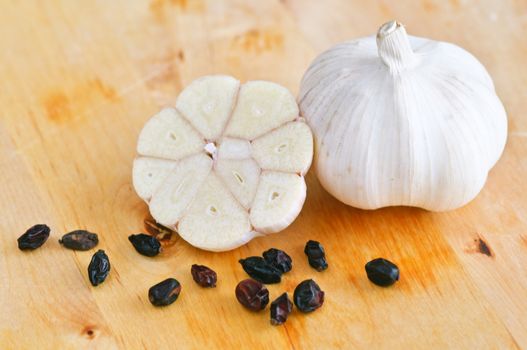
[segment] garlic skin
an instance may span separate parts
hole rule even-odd
[[[407,35],[404,26],[392,20],[380,27],[377,35],[339,44],[318,56],[308,69],[302,80],[299,97],[300,112],[311,127],[315,138],[315,152],[314,165],[319,181],[328,192],[344,203],[358,208],[369,209],[398,205],[419,207],[434,211],[452,210],[468,203],[481,191],[490,170],[502,154],[507,136],[507,117],[503,106],[496,94],[492,80],[482,64],[468,52],[455,45]]]

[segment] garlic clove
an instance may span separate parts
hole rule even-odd
[[[181,237],[191,244],[199,248],[211,250],[226,250],[235,248],[245,243],[256,235],[251,228],[247,211],[238,203],[215,174],[212,172],[201,186],[187,212],[181,219],[178,226],[178,230]]]
[[[178,162],[168,160],[144,157],[139,157],[134,160],[133,169],[133,185],[138,195],[145,201],[149,201],[154,192],[158,189],[163,182],[175,168]]]
[[[212,168],[212,159],[204,154],[198,154],[179,161],[173,172],[168,176],[154,194],[149,204],[151,214],[160,224],[170,227],[174,227],[183,214],[186,209],[193,200],[210,172]]]
[[[261,170],[257,163],[252,159],[237,160],[219,159],[215,166],[215,171],[218,176],[224,183],[237,200],[244,208],[249,209],[254,198],[258,184]]]
[[[173,108],[165,108],[149,120],[145,125],[139,136],[137,151],[140,155],[154,157],[176,160],[183,158],[189,155],[197,153],[201,151],[205,144],[204,140],[178,112]]]
[[[250,217],[251,223],[257,231],[264,233],[269,233],[279,231],[290,225],[298,215],[303,205],[306,194],[306,186],[302,177],[295,174],[281,172],[267,171],[263,171],[260,180],[254,201],[251,208]]]
[[[252,143],[252,153],[254,158],[263,169],[298,173],[305,174],[310,167],[312,158],[313,138],[312,134],[308,126],[304,122],[297,121],[286,124],[256,139]]]
[[[235,102],[239,87],[239,81],[229,76],[216,75],[201,78],[194,81],[181,92],[176,101],[176,109],[180,111],[207,140],[212,140],[217,138],[221,135],[226,123],[230,116]]]
[[[294,120],[298,115],[298,108],[294,96],[285,88],[275,83],[264,81],[251,81],[244,84],[240,90],[237,103],[230,121],[225,131],[225,135],[232,137],[251,140],[270,131],[284,123]]]
[[[251,157],[251,146],[249,141],[244,139],[227,138],[223,138],[219,146],[218,153],[218,159],[246,159]]]

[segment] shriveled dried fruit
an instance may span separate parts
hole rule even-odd
[[[47,225],[41,224],[37,224],[28,229],[28,230],[17,239],[18,245],[19,250],[33,250],[38,248],[44,244],[48,238],[50,233],[50,229]]]
[[[142,255],[146,256],[151,257],[158,255],[161,250],[161,245],[159,241],[155,237],[142,233],[139,234],[131,235],[128,238],[134,247],[136,251]]]
[[[109,259],[104,250],[99,250],[93,255],[88,268],[88,273],[89,279],[92,285],[96,286],[104,282],[107,277],[109,273],[111,268]]]
[[[250,310],[255,311],[259,311],[265,308],[269,301],[269,293],[266,287],[261,283],[255,280],[251,279],[246,279],[240,282],[239,282],[235,290],[236,298],[242,305]]]
[[[273,301],[270,306],[271,320],[271,325],[278,325],[282,324],[286,321],[288,316],[292,310],[292,303],[289,299],[287,293],[283,293],[283,294]]]
[[[191,268],[191,273],[194,280],[198,284],[203,287],[215,287],[217,280],[217,276],[216,272],[206,266],[202,265],[193,264]]]
[[[58,242],[68,249],[84,251],[94,248],[98,243],[98,238],[97,234],[84,230],[76,230],[71,232],[64,235]]]
[[[181,291],[181,285],[175,278],[169,278],[151,287],[148,294],[150,302],[155,306],[166,306],[172,304],[178,297]]]
[[[324,293],[313,279],[309,279],[300,283],[295,289],[293,298],[296,306],[300,311],[305,312],[311,312],[320,307],[321,307],[324,301]]]
[[[272,82],[260,81],[247,82],[242,85],[234,77],[215,75],[197,79],[182,90],[176,101],[175,108],[165,108],[148,121],[139,135],[137,146],[138,155],[133,164],[133,183],[136,193],[148,203],[151,215],[158,222],[170,228],[176,228],[180,237],[198,248],[215,251],[223,251],[233,249],[260,235],[281,231],[292,223],[302,208],[307,193],[304,177],[312,161],[313,149],[313,139],[309,126],[300,118],[297,104],[293,95],[285,88]]]
[[[369,262],[365,265],[365,269],[367,274],[368,279],[372,282],[377,285],[386,287],[391,285],[399,280],[399,270],[397,266],[393,263],[385,259],[381,258],[377,258]]]
[[[246,273],[251,277],[263,283],[270,284],[274,283],[278,283],[281,281],[281,277],[282,271],[269,264],[261,257],[254,256],[243,259],[238,260]]]
[[[159,241],[164,240],[169,240],[175,231],[169,228],[158,223],[151,219],[145,219],[144,221],[145,227],[148,233],[149,233],[159,240]]]
[[[269,264],[278,269],[284,273],[290,271],[292,268],[292,260],[290,256],[282,250],[272,248],[262,253],[262,255],[265,261]]]
[[[328,265],[325,256],[325,252],[323,247],[319,241],[309,240],[306,244],[304,251],[308,258],[308,261],[311,267],[315,268],[318,272],[327,269]]]

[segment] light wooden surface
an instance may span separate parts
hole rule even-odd
[[[307,0],[223,1],[217,0],[65,1],[4,1],[0,6],[0,337],[1,349],[134,348],[316,349],[343,348],[461,348],[472,349],[527,348],[527,40],[527,2],[523,0],[470,1],[466,0],[386,1]],[[181,87],[200,75],[225,72],[242,80],[261,79],[277,81],[297,93],[302,74],[317,53],[340,41],[374,33],[380,24],[392,18],[406,23],[409,33],[454,42],[474,53],[489,70],[509,114],[509,140],[503,157],[491,173],[485,189],[472,204],[451,213],[432,213],[412,208],[389,208],[371,212],[354,209],[339,203],[322,190],[313,174],[308,175],[308,200],[297,222],[280,234],[258,239],[235,251],[219,254],[200,251],[177,239],[161,256],[151,259],[136,254],[126,237],[142,230],[147,208],[131,188],[131,168],[137,136],[144,122],[163,105],[171,104]],[[293,312],[285,326],[270,327],[268,310],[256,315],[245,310],[234,300],[234,285],[246,276],[238,264],[238,258],[258,254],[270,247],[284,248],[294,259],[294,268],[279,285],[269,285],[272,299],[284,291],[292,292],[297,283],[312,276],[326,292],[325,306],[310,315]],[[107,251],[113,267],[107,282],[92,289],[85,274],[92,252],[73,252],[61,248],[57,241],[63,233],[82,227],[99,233],[101,248]],[[399,264],[402,278],[392,289],[373,286],[365,277],[363,263],[381,255]],[[162,309],[152,307],[147,300],[148,287],[171,275],[184,285],[177,303]],[[16,238],[34,223],[46,223],[52,227],[52,237],[40,250],[23,253],[16,248]],[[308,267],[302,249],[306,240],[316,238],[326,246],[330,268],[321,274]],[[191,263],[208,264],[220,274],[217,289],[200,290],[190,278]],[[483,255],[480,245],[486,244],[491,252]]]

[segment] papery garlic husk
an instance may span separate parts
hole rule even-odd
[[[214,251],[230,250],[246,243],[254,237],[283,230],[293,222],[302,208],[306,195],[306,187],[304,176],[311,164],[313,153],[313,136],[307,124],[300,118],[297,104],[293,95],[285,88],[275,83],[264,81],[251,81],[241,85],[234,77],[216,75],[203,77],[193,82],[182,91],[177,99],[175,108],[165,108],[147,122],[140,134],[137,149],[139,156],[134,160],[133,183],[137,194],[148,203],[151,215],[158,223],[176,230],[183,239],[199,248]]]
[[[489,171],[502,154],[507,136],[507,120],[505,110],[495,91],[491,78],[480,62],[468,52],[455,45],[407,35],[404,26],[392,20],[381,27],[376,36],[367,37],[337,45],[317,57],[303,76],[299,97],[300,114],[305,117],[315,136],[315,155],[314,164],[318,179],[324,188],[342,202],[358,208],[373,209],[389,206],[413,206],[435,211],[444,211],[461,207],[476,197],[484,185]]]

